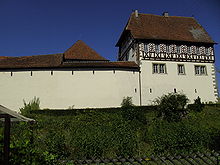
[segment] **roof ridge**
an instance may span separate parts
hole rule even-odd
[[[183,18],[191,18],[196,19],[194,17],[180,16],[170,16],[170,15],[166,17],[162,15],[153,14],[143,13],[138,13],[139,16],[139,14],[142,15],[148,15],[162,17],[167,18],[172,17],[176,17],[180,18],[178,17]]]
[[[63,55],[63,53],[57,53],[55,54],[47,54],[41,55],[43,54],[38,55],[24,56],[0,56],[1,57],[7,57],[2,59],[12,58],[19,58],[32,57],[46,56],[55,55]]]
[[[69,48],[64,52],[64,58],[67,60],[92,60],[96,61],[97,60],[104,61],[108,61],[108,60],[99,54],[93,49],[84,42],[81,40],[79,40],[76,42]]]

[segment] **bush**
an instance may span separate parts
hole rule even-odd
[[[144,113],[144,112],[140,107],[136,107],[132,102],[132,98],[130,97],[125,97],[122,102],[121,105],[121,112],[123,119],[126,119],[124,120],[129,121],[136,120],[142,123],[146,123],[146,119]]]
[[[14,123],[12,124],[10,146],[10,164],[12,165],[16,165],[20,164],[25,165],[39,165],[43,164],[48,165],[56,165],[58,164],[57,160],[57,155],[53,154],[52,153],[38,148],[39,146],[32,140],[36,139],[36,135],[34,134],[33,133],[31,127],[36,127],[32,125],[30,125],[30,123],[21,122],[19,123]]]
[[[147,136],[147,140],[151,142],[155,154],[177,154],[201,151],[206,151],[209,144],[211,140],[209,132],[209,130],[205,128],[201,125],[195,121],[189,121],[173,122],[161,121],[155,120],[155,121],[148,129]]]
[[[126,99],[123,105],[130,105],[122,111],[127,112],[130,106],[135,109],[132,114],[125,117],[120,109],[111,109],[107,111],[98,109],[81,111],[79,109],[76,114],[75,110],[61,111],[38,111],[41,113],[32,113],[32,117],[37,121],[34,125],[34,133],[33,144],[30,138],[30,129],[28,124],[21,124],[13,123],[11,131],[11,149],[12,153],[11,158],[11,164],[27,164],[31,162],[34,164],[57,164],[63,160],[68,160],[92,158],[96,157],[107,158],[114,158],[120,156],[126,157],[130,156],[137,157],[155,154],[176,153],[184,153],[196,151],[214,150],[219,150],[220,116],[218,107],[207,107],[200,113],[190,112],[187,117],[177,122],[162,120],[156,117],[156,111],[150,111],[145,107],[143,118],[148,120],[148,124],[140,122],[139,118],[136,114],[141,114],[140,107],[133,106],[131,99]]]
[[[137,137],[136,128],[129,121],[125,121],[122,117],[120,111],[115,111],[114,113],[93,111],[91,112],[81,113],[69,115],[65,115],[54,116],[50,114],[42,115],[44,114],[38,114],[35,118],[37,121],[37,125],[35,133],[34,143],[36,150],[42,151],[42,152],[46,151],[50,154],[55,155],[57,159],[65,160],[66,159],[80,159],[96,157],[109,157],[124,156],[135,155],[137,152]],[[68,111],[65,112],[69,114]]]
[[[132,120],[136,118],[136,112],[134,106],[134,104],[132,102],[132,97],[126,97],[124,98],[123,99],[123,100],[121,104],[122,117],[126,120]]]
[[[196,112],[201,112],[204,108],[204,104],[201,103],[201,100],[199,96],[198,98],[194,100],[194,104],[192,104],[189,106],[189,110],[190,109]]]
[[[32,100],[28,103],[25,102],[25,100],[23,100],[24,104],[24,107],[19,109],[21,110],[20,111],[22,115],[26,116],[30,115],[30,112],[35,110],[39,110],[40,108],[40,102],[39,98],[34,97],[33,100]]]
[[[3,127],[0,122],[0,164],[3,160],[3,156],[2,158],[3,154]]]
[[[185,113],[186,111],[186,104],[187,104],[189,100],[186,95],[179,93],[170,93],[168,94],[163,96],[156,99],[155,102],[157,105],[158,110],[159,114],[158,115],[163,119],[170,122],[173,121],[180,121]]]

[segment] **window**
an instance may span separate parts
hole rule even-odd
[[[185,45],[181,45],[180,47],[181,51],[180,49],[181,53],[187,53],[187,46]]]
[[[155,52],[155,44],[153,43],[149,43],[148,46],[148,51],[151,52]]]
[[[166,67],[165,64],[153,64],[153,73],[158,73],[159,74],[164,73],[165,75],[166,71]]]
[[[160,44],[159,47],[161,53],[162,51],[162,53],[166,52],[166,45],[164,44]]]
[[[200,48],[199,46],[199,51],[201,55],[205,55],[206,51],[205,53],[205,48],[206,47],[202,46]]]
[[[206,70],[206,66],[202,66],[196,65],[195,68],[195,74],[198,75],[206,75],[207,74]]]
[[[180,46],[177,46],[177,52],[179,55],[180,51]]]
[[[197,53],[197,49],[196,46],[191,46],[191,52],[192,54],[196,54]]]
[[[145,43],[144,46],[144,51],[147,52],[148,52],[148,44]]]
[[[159,51],[159,45],[157,44],[156,43],[155,48],[156,53],[160,52]]]
[[[176,45],[173,44],[169,46],[169,52],[172,53],[176,53],[177,52],[177,48]]]
[[[213,48],[211,47],[208,48],[208,53],[206,54],[210,55],[213,55]]]
[[[178,64],[178,74],[181,75],[185,75],[185,68],[183,64]]]

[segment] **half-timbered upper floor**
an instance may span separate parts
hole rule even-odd
[[[215,61],[214,54],[214,48],[213,46],[215,43],[208,34],[202,26],[192,17],[185,17],[169,16],[167,12],[161,16],[149,14],[141,14],[136,11],[131,14],[131,15],[126,26],[119,39],[116,45],[119,47],[118,56],[118,61],[134,61],[138,64],[140,60],[161,60],[176,61],[199,62],[209,62],[213,63]]]
[[[153,60],[176,61],[195,62],[209,62],[213,63],[215,59],[214,57],[214,53],[213,46],[209,45],[205,45],[187,44],[179,44],[162,42],[160,43],[149,42],[147,43],[141,43],[139,46],[139,55],[141,60]]]

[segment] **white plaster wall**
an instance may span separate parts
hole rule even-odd
[[[185,62],[181,62],[157,61],[151,61],[141,60],[141,71],[142,93],[142,105],[152,104],[154,99],[168,93],[173,92],[175,87],[178,92],[183,92],[189,98],[191,103],[193,103],[195,99],[199,96],[203,102],[210,102],[208,101],[216,102],[217,99],[214,93],[215,90],[213,84],[212,65],[214,64],[208,63],[199,63]],[[166,63],[167,74],[153,74],[152,69],[152,63]],[[195,75],[194,65],[206,65],[207,71],[207,75],[203,76]],[[177,64],[185,64],[185,69],[186,75],[178,75]],[[150,88],[152,89],[152,93],[150,93]],[[195,94],[195,88],[198,91]]]
[[[62,109],[66,109],[69,107],[74,105],[74,108],[81,108],[104,107],[115,107],[120,106],[122,101],[123,97],[129,96],[133,98],[134,104],[139,105],[139,91],[138,72],[118,70],[115,70],[115,74],[112,70],[95,70],[94,75],[92,70],[86,71],[74,71],[74,74],[72,76],[72,71],[57,71],[55,70],[51,76],[51,71],[33,71],[33,76],[31,76],[30,71],[21,71],[13,72],[13,76],[11,76],[11,72],[0,72],[0,104],[17,111],[23,106],[23,99],[27,102],[33,99],[35,96],[40,98],[40,104],[41,108]]]
[[[136,62],[136,55],[134,50],[132,49],[134,48],[130,48],[129,50],[128,57],[128,61],[132,61]]]

